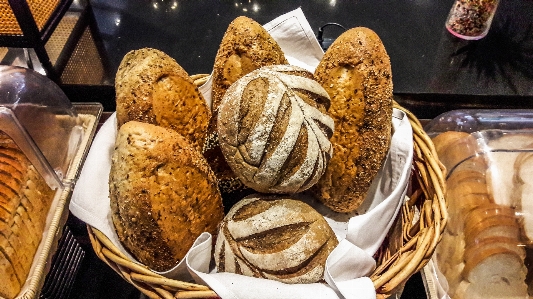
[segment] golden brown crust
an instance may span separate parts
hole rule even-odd
[[[269,65],[288,64],[288,63],[281,49],[277,43],[261,25],[248,17],[240,16],[231,22],[224,35],[215,58],[213,73],[212,100],[213,98],[212,110],[216,111],[226,91],[232,83],[248,73],[263,66]]]
[[[175,130],[194,144],[198,149],[202,149],[204,145],[207,133],[207,129],[211,118],[211,112],[207,104],[198,89],[189,76],[175,74],[171,74],[160,78],[155,85],[153,97],[153,110],[156,117],[156,121],[158,125]]]
[[[216,179],[204,158],[186,139],[174,131],[155,125],[132,121],[123,125],[119,130],[110,173],[110,200],[113,222],[121,242],[138,260],[154,270],[161,271],[168,270],[177,264],[184,256],[196,238],[203,232],[215,233],[217,227],[223,216],[222,202]]]
[[[323,216],[306,203],[286,196],[271,196],[254,194],[246,197],[233,206],[224,219],[220,227],[215,248],[215,262],[219,271],[228,272],[276,280],[286,283],[310,283],[322,280],[326,259],[333,249],[338,245],[338,241],[333,231]]]
[[[262,26],[248,17],[240,16],[233,20],[228,27],[223,37],[215,58],[213,73],[212,98],[212,108],[213,114],[211,122],[208,128],[208,134],[204,154],[219,180],[222,193],[233,193],[237,191],[242,191],[246,188],[233,172],[225,160],[220,148],[217,131],[218,108],[226,91],[232,83],[248,73],[263,66],[281,64],[289,64],[278,44]]]
[[[220,145],[225,158],[233,171],[245,185],[259,192],[268,193],[296,193],[306,190],[316,183],[323,173],[331,155],[331,145],[329,140],[333,130],[333,120],[327,115],[325,107],[329,102],[329,96],[322,86],[312,78],[312,73],[303,75],[306,71],[296,66],[282,65],[264,67],[248,74],[241,78],[228,89],[219,108],[218,121],[218,129]]]
[[[335,122],[335,131],[331,140],[333,144],[333,156],[324,175],[314,189],[315,194],[323,201],[325,205],[338,212],[348,212],[356,210],[364,199],[372,181],[380,168],[390,146],[392,118],[392,74],[389,56],[377,34],[368,28],[359,27],[350,29],[339,36],[326,52],[315,72],[315,77],[327,91],[331,99],[329,113]]]
[[[183,68],[172,58],[160,50],[148,48],[131,51],[125,55],[117,71],[115,80],[116,96],[116,109],[118,126],[133,120],[158,125],[175,130],[188,139],[201,150],[206,137],[207,128],[211,115],[210,110],[194,82]]]

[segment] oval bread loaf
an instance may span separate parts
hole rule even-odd
[[[129,252],[142,263],[157,271],[169,270],[183,258],[196,238],[203,232],[215,233],[218,225],[223,217],[222,199],[213,173],[202,155],[183,137],[174,131],[158,126],[134,121],[130,121],[119,128],[112,159],[109,182],[112,219],[120,241]]]
[[[219,272],[228,272],[280,281],[287,283],[312,283],[322,280],[326,260],[329,254],[338,245],[338,240],[323,216],[307,204],[289,197],[271,196],[254,194],[246,197],[233,206],[220,226],[215,248],[215,261]]]
[[[364,200],[371,183],[381,166],[390,146],[392,119],[392,74],[390,60],[385,48],[377,34],[368,28],[357,27],[346,31],[337,38],[327,50],[315,71],[315,77],[330,95],[331,105],[328,111],[335,122],[335,131],[331,139],[334,153],[324,175],[313,189],[318,198],[327,206],[336,212],[350,212],[356,210]]]
[[[201,150],[207,135],[207,129],[211,116],[211,111],[197,87],[184,69],[171,57],[160,50],[149,48],[130,51],[126,54],[121,62],[117,71],[115,80],[116,96],[116,112],[118,127],[129,121],[136,121],[159,125],[176,131],[186,138]]]
[[[227,91],[219,108],[218,123],[218,132],[221,149],[227,162],[233,171],[245,185],[259,192],[268,193],[295,193],[303,191],[315,184],[324,172],[332,153],[332,147],[329,140],[334,128],[333,120],[326,114],[326,108],[329,104],[328,94],[313,78],[311,73],[301,68],[287,65],[265,67],[247,74],[232,85]]]
[[[228,87],[243,76],[252,71],[268,65],[288,64],[283,52],[277,43],[263,27],[255,21],[245,16],[240,16],[233,20],[229,25],[223,37],[216,55],[213,70],[212,103],[212,110],[217,111],[219,105]]]

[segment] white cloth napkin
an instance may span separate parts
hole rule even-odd
[[[183,260],[173,269],[162,274],[170,278],[186,281],[192,280],[210,286],[221,298],[258,299],[289,298],[293,299],[324,298],[376,298],[376,293],[372,282],[368,277],[376,265],[372,255],[376,252],[390,228],[404,200],[412,164],[413,146],[412,128],[405,114],[396,108],[393,113],[393,132],[391,148],[381,170],[373,183],[367,198],[360,211],[362,215],[356,216],[335,213],[302,194],[302,198],[322,213],[341,242],[330,255],[326,264],[325,279],[326,283],[302,284],[291,285],[269,280],[227,273],[218,273],[209,266],[212,262],[212,237],[208,232],[200,235]],[[120,243],[113,226],[111,219],[108,182],[111,158],[117,131],[115,113],[104,124],[96,135],[73,193],[70,205],[71,212],[80,219],[105,234],[113,244],[133,260]],[[279,43],[290,63],[313,71],[319,62],[323,53],[301,9],[297,9],[275,19],[264,26]],[[210,103],[210,82],[199,88]]]

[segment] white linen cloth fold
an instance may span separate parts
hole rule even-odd
[[[301,284],[292,285],[270,280],[250,277],[229,273],[218,273],[212,268],[212,237],[208,232],[199,236],[185,257],[176,267],[166,272],[157,272],[167,277],[184,281],[193,281],[210,286],[221,298],[243,299],[304,298],[319,298],[374,299],[376,295],[373,284],[368,276],[375,268],[375,262],[372,256],[383,241],[404,201],[412,163],[413,149],[412,129],[407,116],[401,111],[394,108],[392,124],[394,131],[389,152],[361,210],[362,214],[356,216],[335,213],[305,195],[301,195],[301,199],[306,201],[322,213],[335,232],[340,242],[328,258],[324,277],[326,283]],[[111,160],[117,132],[116,116],[114,113],[103,125],[96,135],[81,172],[72,196],[69,208],[76,217],[102,232],[126,255],[135,260],[124,248],[119,241],[111,219],[108,184]],[[302,11],[298,8],[273,20],[264,26],[279,43],[290,63],[313,71],[323,54]],[[209,82],[199,89],[210,103],[210,86]]]

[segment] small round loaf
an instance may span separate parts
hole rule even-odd
[[[230,272],[249,276],[275,280],[287,283],[312,283],[322,280],[326,260],[329,254],[337,245],[338,241],[333,231],[321,214],[307,204],[289,197],[253,194],[246,197],[233,206],[221,224],[215,247],[215,262],[219,272]]]
[[[183,137],[175,131],[158,126],[134,121],[129,121],[119,129],[113,154],[109,181],[110,201],[113,222],[120,241],[129,252],[142,263],[157,271],[169,270],[181,260],[199,235],[204,232],[216,233],[217,227],[223,217],[222,201],[215,176],[200,152]]]
[[[327,206],[337,212],[350,212],[356,210],[364,200],[372,182],[382,165],[390,146],[392,125],[392,73],[389,57],[378,35],[369,28],[357,27],[346,31],[338,37],[325,53],[315,71],[315,78],[326,89],[331,99],[331,106],[328,111],[335,122],[335,131],[331,139],[334,154],[324,174],[313,190],[319,199]]]
[[[121,62],[117,71],[115,80],[116,96],[116,111],[118,127],[131,120],[154,124],[175,130],[200,149],[202,149],[207,133],[207,129],[211,116],[211,111],[202,95],[186,71],[171,57],[159,50],[148,48],[130,51],[126,54]]]
[[[329,104],[328,94],[313,78],[311,73],[301,68],[288,65],[266,66],[247,74],[232,85],[227,91],[219,108],[218,123],[218,132],[221,149],[227,162],[233,171],[245,185],[259,192],[268,193],[295,193],[303,191],[315,184],[323,173],[332,154],[330,139],[334,128],[333,120],[327,114],[326,109]]]
[[[261,67],[269,65],[288,64],[283,52],[277,43],[267,31],[257,22],[245,16],[240,16],[233,20],[229,25],[223,37],[215,58],[213,72],[212,101],[212,110],[217,111],[219,105],[226,91],[230,85],[246,74]]]

